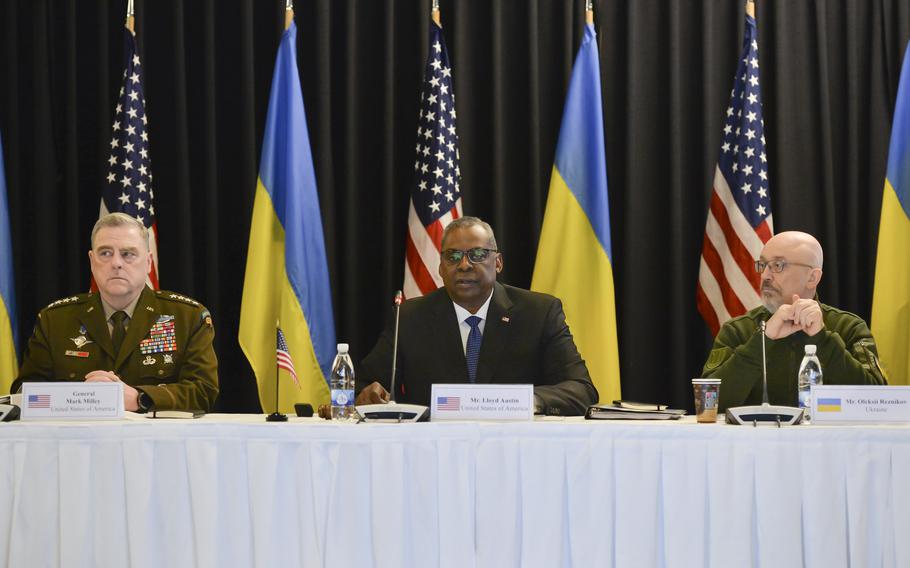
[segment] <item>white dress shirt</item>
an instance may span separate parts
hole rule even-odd
[[[466,354],[466,346],[471,327],[465,320],[472,315],[478,316],[481,320],[478,326],[481,335],[484,333],[486,318],[493,292],[491,290],[490,294],[486,300],[474,315],[467,310],[453,301],[453,304],[459,324],[459,330],[461,335],[463,350]]]

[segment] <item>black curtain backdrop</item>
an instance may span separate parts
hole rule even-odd
[[[665,402],[692,408],[690,378],[698,375],[712,340],[694,302],[702,238],[724,114],[741,45],[744,7],[738,0],[597,0],[595,4],[601,61],[623,396]],[[216,322],[222,411],[258,411],[254,377],[236,341],[250,219],[272,70],[283,24],[283,0],[137,0],[137,32],[143,64],[158,223],[161,287],[189,294],[209,306]],[[762,88],[775,230],[802,229],[818,236],[827,252],[821,299],[869,318],[879,217],[891,121],[904,48],[910,36],[910,4],[905,0],[759,0],[757,8]],[[430,0],[297,0],[298,58],[319,187],[339,341],[349,341],[357,361],[373,346],[402,280],[404,242],[422,72],[427,50]],[[125,1],[1,0],[0,5],[0,119],[9,196],[20,335],[24,346],[38,310],[52,300],[88,288],[89,231],[96,218],[121,72]],[[583,0],[441,0],[444,32],[453,61],[465,212],[491,221],[505,254],[504,282],[529,287],[567,84],[583,28]]]

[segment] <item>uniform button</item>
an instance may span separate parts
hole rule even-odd
[[[75,378],[75,373],[72,372],[69,374],[69,378]]]
[[[164,373],[164,371],[159,369],[158,372],[159,375],[163,375]]]

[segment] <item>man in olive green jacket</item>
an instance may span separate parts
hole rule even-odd
[[[12,390],[16,392],[23,381],[124,382],[124,408],[129,411],[166,410],[210,410],[218,394],[217,361],[213,347],[214,332],[210,313],[195,300],[170,292],[150,290],[145,283],[151,263],[147,229],[133,217],[116,212],[98,219],[92,234],[92,249],[89,254],[93,276],[99,292],[83,294],[55,301],[40,312],[17,379]]]
[[[856,315],[817,302],[816,290],[822,276],[823,252],[818,240],[806,233],[791,231],[773,236],[765,245],[755,267],[761,274],[761,292],[763,305],[725,323],[718,334],[701,376],[722,378],[719,406],[721,410],[734,406],[758,404],[762,403],[762,345],[761,322],[766,321],[766,353],[769,400],[771,404],[797,405],[797,372],[807,344],[816,344],[825,384],[887,384],[886,377],[880,365],[874,340],[865,322]]]

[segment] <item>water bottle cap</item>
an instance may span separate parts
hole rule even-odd
[[[345,343],[338,343],[337,345],[337,349],[338,353],[347,353],[349,349],[349,344]]]
[[[804,346],[805,352],[805,354],[810,355],[814,355],[816,352],[817,346],[813,344],[808,344]]]

